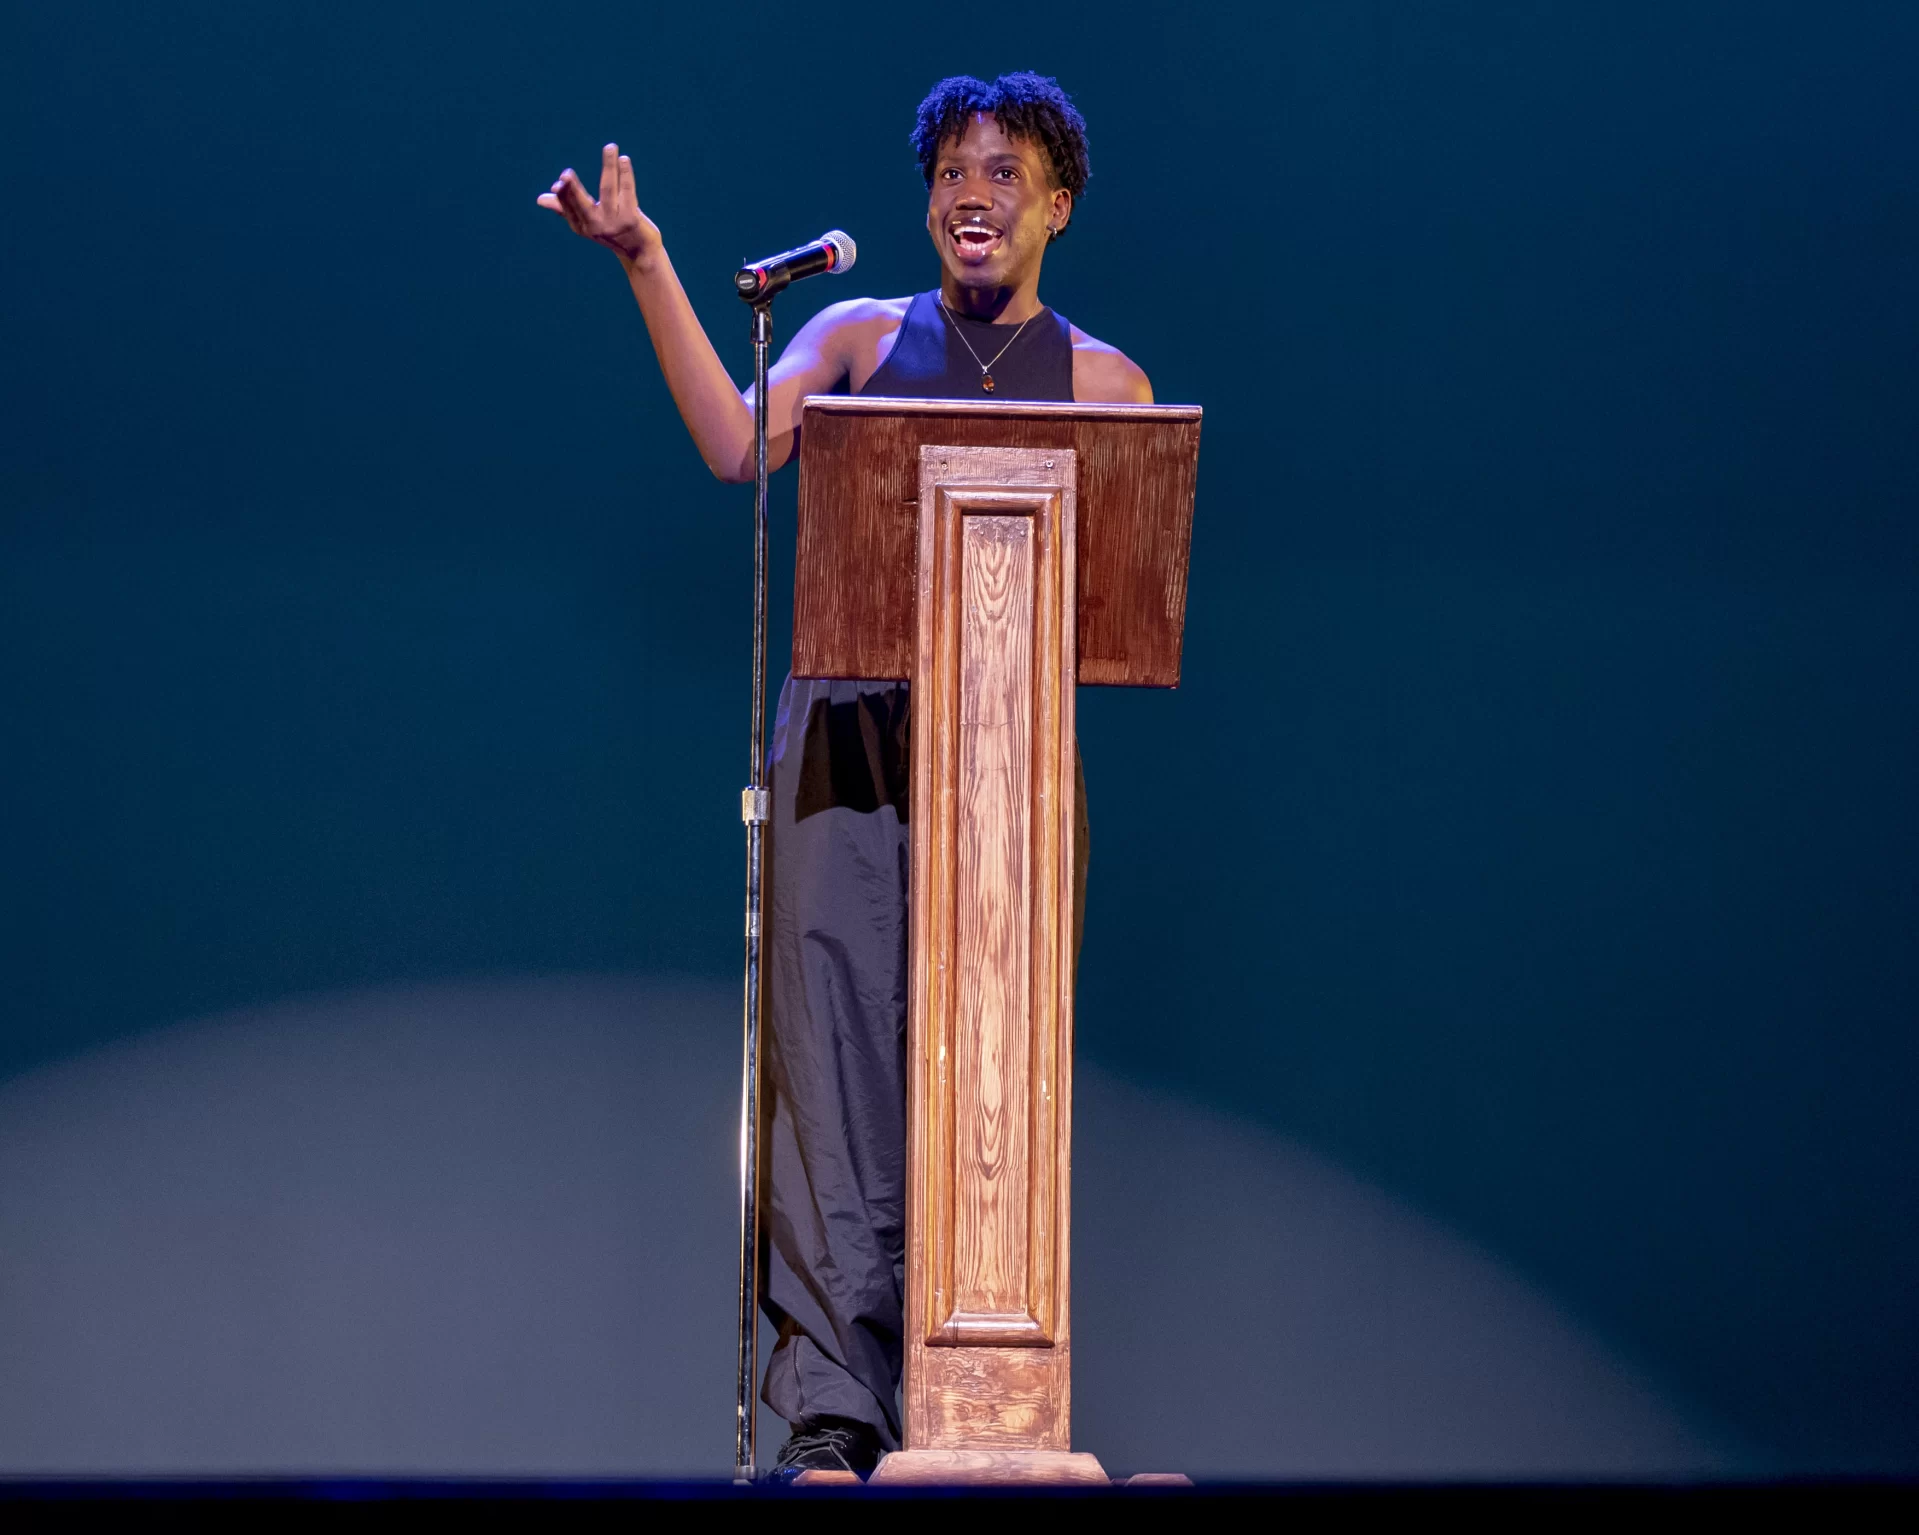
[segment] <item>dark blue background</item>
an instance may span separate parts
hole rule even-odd
[[[0,522],[0,1069],[18,1070],[139,1029],[293,993],[452,975],[674,970],[724,976],[736,965],[750,494],[711,482],[676,419],[616,265],[532,204],[557,171],[617,136],[723,357],[745,369],[745,323],[726,281],[735,262],[841,223],[860,238],[859,292],[908,293],[934,279],[907,130],[916,99],[939,74],[1032,67],[1061,76],[1091,121],[1094,179],[1044,296],[1145,366],[1162,398],[1207,406],[1184,687],[1173,695],[1088,690],[1080,707],[1096,836],[1079,1030],[1090,1059],[1260,1116],[1488,1245],[1697,1407],[1783,1466],[1910,1466],[1919,1435],[1919,1158],[1914,1137],[1919,415],[1919,10],[1885,4],[1326,4],[1012,9],[1003,16],[847,5],[797,16],[701,6],[58,6],[15,12],[0,51],[5,383]],[[781,333],[848,288],[822,281],[781,300]]]

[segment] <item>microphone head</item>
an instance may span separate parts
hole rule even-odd
[[[834,229],[821,236],[821,242],[833,252],[833,263],[829,269],[834,274],[841,274],[851,269],[856,262],[857,248],[853,238],[841,230]]]

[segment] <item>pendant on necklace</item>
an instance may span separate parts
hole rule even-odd
[[[995,381],[990,373],[983,373],[981,379],[981,385],[984,392],[990,394],[995,391]]]

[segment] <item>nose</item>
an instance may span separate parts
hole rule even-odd
[[[963,186],[953,205],[956,210],[990,210],[993,205],[989,186],[981,181],[969,178]]]

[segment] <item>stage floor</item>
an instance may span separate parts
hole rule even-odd
[[[656,1503],[720,1503],[769,1500],[866,1504],[974,1499],[998,1502],[1121,1501],[1182,1501],[1218,1506],[1286,1505],[1288,1513],[1376,1511],[1383,1514],[1503,1512],[1545,1515],[1585,1508],[1628,1517],[1656,1509],[1734,1515],[1764,1506],[1768,1512],[1800,1507],[1825,1513],[1919,1505],[1919,1481],[1887,1479],[1708,1481],[1677,1483],[1201,1483],[1193,1486],[1023,1487],[990,1488],[745,1486],[722,1480],[283,1478],[0,1478],[0,1503],[151,1502],[181,1507],[240,1504],[393,1505],[428,1502],[438,1505],[533,1506]]]

